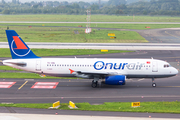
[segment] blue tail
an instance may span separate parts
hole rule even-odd
[[[8,41],[11,54],[13,60],[14,59],[26,59],[35,58],[39,58],[39,57],[35,55],[25,43],[20,37],[14,30],[6,30],[6,33]]]

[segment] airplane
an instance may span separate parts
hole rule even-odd
[[[9,66],[19,69],[36,73],[41,74],[58,77],[77,77],[87,79],[93,79],[91,86],[94,88],[98,87],[98,80],[103,79],[105,84],[112,85],[125,85],[126,79],[133,78],[152,78],[152,87],[156,87],[155,78],[162,78],[174,76],[178,74],[178,70],[170,65],[168,62],[160,60],[154,59],[124,59],[126,58],[120,59],[116,59],[110,58],[112,59],[96,58],[42,58],[35,55],[21,38],[14,30],[6,30],[7,37],[12,58],[13,59],[3,60],[3,64]]]

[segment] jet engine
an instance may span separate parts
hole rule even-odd
[[[117,75],[113,76],[110,76],[106,77],[104,83],[110,85],[125,85],[126,76],[122,75]]]

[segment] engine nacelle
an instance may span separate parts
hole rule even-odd
[[[109,76],[105,78],[105,84],[112,85],[125,85],[126,76],[122,75],[117,75],[113,76]]]

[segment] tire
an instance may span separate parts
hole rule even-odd
[[[97,82],[92,81],[91,87],[94,88],[98,87],[97,86],[97,83],[99,82],[95,81]]]
[[[152,87],[156,87],[156,83],[154,83],[153,82]]]

